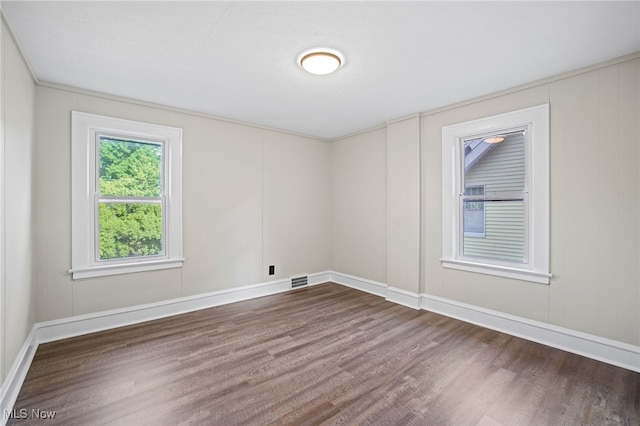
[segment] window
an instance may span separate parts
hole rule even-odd
[[[73,111],[72,116],[72,273],[74,279],[176,267],[182,266],[181,213],[181,129],[89,114]]]
[[[549,284],[549,132],[548,105],[535,107],[451,126],[443,128],[443,253],[442,264],[446,267]]]
[[[463,228],[464,236],[479,237],[485,237],[485,206],[483,197],[484,195],[484,185],[478,186],[466,186],[465,184],[464,191],[465,198],[463,200]]]

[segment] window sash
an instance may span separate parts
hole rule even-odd
[[[95,135],[94,150],[94,162],[92,166],[94,173],[93,196],[95,200],[93,208],[94,227],[93,234],[93,241],[94,251],[93,262],[97,265],[104,265],[142,262],[148,260],[158,260],[167,259],[168,234],[166,208],[167,198],[164,189],[168,187],[166,180],[168,173],[168,165],[166,153],[167,139],[144,138],[124,133],[97,131]],[[104,138],[122,140],[128,142],[161,146],[160,171],[160,194],[156,196],[110,196],[100,194],[100,143]],[[161,208],[161,253],[159,254],[102,259],[100,253],[101,246],[100,209],[100,204],[159,204]]]
[[[182,164],[182,130],[178,128],[72,111],[72,247],[70,272],[74,280],[128,273],[181,267],[184,261],[182,246]],[[162,144],[161,182],[162,194],[157,194],[155,187],[152,192],[153,197],[107,196],[99,194],[99,148],[96,143],[100,136],[152,144]],[[114,204],[118,202],[141,204],[159,204],[160,208],[147,208],[155,211],[154,221],[148,223],[142,219],[138,221],[142,229],[140,243],[133,251],[148,254],[132,258],[118,258],[97,261],[96,256],[99,252],[96,242],[99,237],[99,212],[101,204],[104,214],[105,204]],[[160,234],[165,238],[162,242],[163,256],[149,255],[158,251]],[[148,210],[141,207],[135,207],[128,213],[137,219],[135,209]],[[162,220],[162,230],[159,231],[159,220]],[[127,214],[123,213],[121,217],[126,218]],[[110,251],[108,257],[115,252]]]
[[[549,284],[551,275],[549,271],[549,103],[442,127],[442,175],[443,195],[442,230],[442,253],[441,264],[445,268],[492,275],[545,284]],[[464,145],[463,141],[499,133],[506,133],[506,129],[518,129],[526,128],[525,135],[528,142],[525,146],[525,165],[527,172],[525,187],[522,193],[487,193],[484,198],[485,208],[500,199],[524,197],[525,203],[526,227],[524,233],[527,239],[525,243],[525,263],[515,263],[477,257],[464,257],[459,254],[463,230],[460,226],[460,217],[463,213],[461,196],[464,186]]]
[[[476,261],[481,260],[503,266],[512,266],[516,265],[529,266],[529,254],[530,250],[529,239],[529,194],[523,191],[518,193],[514,192],[509,193],[509,197],[485,196],[466,196],[462,193],[458,198],[458,230],[457,258],[464,261]],[[464,200],[470,198],[485,203],[512,202],[522,202],[523,224],[523,252],[521,260],[512,260],[501,257],[484,256],[465,254],[465,244],[464,246],[465,237],[474,237],[479,236],[486,237],[487,233],[486,215],[487,211],[486,205],[483,211],[485,218],[485,226],[483,234],[475,234],[464,231]]]
[[[94,206],[94,260],[95,264],[103,265],[129,263],[136,263],[147,260],[160,260],[168,258],[167,246],[168,242],[167,211],[166,205],[167,203],[166,197],[109,197],[96,195]],[[101,236],[100,221],[100,204],[121,204],[144,205],[160,205],[161,213],[161,225],[162,227],[160,245],[161,243],[161,253],[157,254],[126,257],[118,257],[102,259],[100,253],[101,245],[100,234]]]
[[[497,127],[488,132],[477,133],[459,136],[456,143],[458,148],[456,152],[459,166],[456,172],[459,176],[459,181],[456,215],[458,241],[457,243],[456,258],[467,261],[482,261],[500,264],[505,266],[522,265],[527,266],[529,262],[528,223],[528,198],[527,183],[530,179],[529,175],[531,171],[526,160],[530,142],[529,137],[529,124],[517,126]],[[499,134],[507,136],[522,133],[524,148],[524,180],[521,191],[508,189],[504,190],[487,190],[487,183],[481,184],[470,184],[467,180],[466,153],[465,146],[470,141],[476,141]],[[524,236],[522,256],[517,259],[507,259],[507,255],[491,255],[490,252],[499,252],[506,253],[510,251],[507,245],[512,243],[511,238],[517,239],[519,232],[515,231],[513,236],[506,237],[496,237],[495,242],[490,242],[487,236],[487,203],[508,202],[523,202],[523,228]],[[483,219],[483,233],[465,232],[465,202],[482,203]],[[485,249],[477,248],[478,254],[469,254],[465,247],[465,241],[467,237],[474,238],[484,237]],[[482,188],[482,194],[474,194],[476,188]],[[493,186],[500,185],[494,181]],[[482,161],[480,156],[476,161]],[[509,232],[507,227],[504,232]]]
[[[93,147],[95,158],[93,168],[95,172],[93,194],[101,194],[100,187],[100,143],[102,138],[113,139],[120,139],[128,142],[152,145],[160,145],[161,149],[160,174],[160,191],[157,197],[165,196],[168,185],[167,178],[168,174],[167,147],[168,140],[155,138],[143,138],[123,133],[119,133],[100,131],[96,131],[95,136],[95,146]],[[144,199],[149,197],[140,197]],[[120,196],[123,197],[131,197],[129,196]]]

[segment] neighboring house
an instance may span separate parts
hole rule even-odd
[[[514,262],[522,262],[525,258],[525,238],[526,222],[525,213],[526,193],[525,170],[525,136],[522,130],[503,135],[504,140],[497,143],[488,143],[482,138],[464,141],[465,150],[463,226],[464,235],[462,248],[464,256],[472,256],[497,259]]]

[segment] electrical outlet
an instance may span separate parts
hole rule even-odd
[[[275,265],[270,265],[269,268],[269,275],[274,275],[275,273]]]

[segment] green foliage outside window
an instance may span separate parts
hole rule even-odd
[[[99,192],[101,197],[118,197],[118,200],[101,198],[99,204],[99,247],[100,259],[105,260],[117,258],[158,255],[163,253],[162,240],[162,205],[159,198],[162,193],[162,145],[155,143],[142,142],[101,136],[99,143]],[[128,197],[138,197],[133,200]]]

